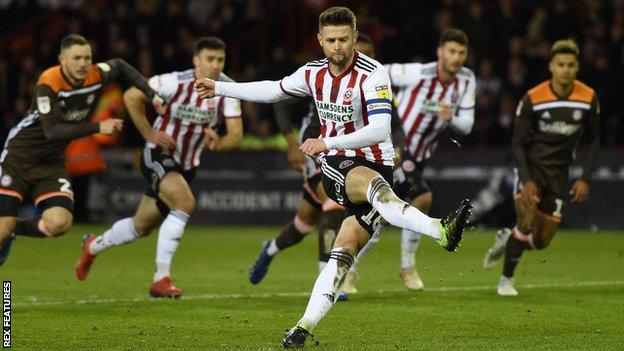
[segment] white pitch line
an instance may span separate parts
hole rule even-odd
[[[111,303],[122,303],[152,301],[160,301],[160,299],[155,299],[145,296],[138,296],[133,298],[103,299],[98,298],[78,300],[44,301],[25,301],[12,303],[14,307],[27,306],[43,306],[66,305],[100,304]],[[310,292],[286,292],[284,293],[237,294],[213,294],[191,295],[184,295],[181,299],[188,300],[206,300],[229,299],[241,299],[245,298],[254,299],[279,298],[286,297],[305,297],[309,296]],[[523,284],[517,285],[518,288],[523,289],[560,288],[594,287],[597,286],[619,286],[624,285],[624,280],[616,281],[590,281],[580,282],[558,283]],[[492,285],[481,285],[479,286],[467,286],[435,287],[427,288],[425,292],[462,292],[496,290],[496,286]],[[359,295],[382,295],[386,293],[395,293],[406,292],[406,289],[389,289],[387,290],[376,290],[366,293],[366,292]]]

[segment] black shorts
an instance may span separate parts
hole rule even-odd
[[[404,157],[400,167],[394,170],[394,181],[395,179],[394,189],[397,195],[404,200],[410,202],[418,196],[431,191],[423,178],[422,173],[425,167],[426,161],[415,162],[408,153],[404,153]]]
[[[345,214],[345,218],[353,215],[360,224],[372,235],[379,223],[380,217],[379,213],[374,209],[370,203],[356,204],[352,202],[348,199],[345,187],[345,182],[348,172],[352,169],[359,166],[364,166],[377,172],[391,185],[393,181],[392,167],[379,164],[357,157],[331,156],[327,156],[322,159],[321,168],[323,186],[328,197],[346,208]]]
[[[184,170],[179,164],[175,162],[172,155],[167,151],[160,148],[151,148],[145,147],[142,152],[141,159],[141,171],[148,184],[145,195],[156,199],[156,204],[161,214],[164,218],[168,214],[169,209],[165,203],[158,196],[160,183],[167,173],[174,172],[180,173],[190,186],[195,177],[196,173],[196,168],[189,170]]]
[[[540,167],[529,165],[529,172],[531,179],[536,183],[538,190],[538,194],[540,201],[537,207],[538,211],[550,217],[557,222],[561,220],[564,201],[568,184],[568,167]],[[514,168],[515,179],[514,182],[514,194],[515,198],[519,197],[522,190],[522,183],[519,178],[517,168]]]
[[[25,197],[32,198],[39,209],[44,210],[51,207],[58,206],[65,208],[69,211],[73,212],[73,190],[65,169],[64,160],[45,162],[33,162],[16,158],[7,158],[0,166],[0,216],[16,217],[20,206]]]

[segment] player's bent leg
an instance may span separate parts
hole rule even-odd
[[[58,206],[54,206],[43,211],[41,223],[44,225],[42,227],[40,224],[40,230],[45,233],[52,237],[60,236],[66,233],[70,228],[73,222],[73,214],[66,208]]]
[[[292,328],[284,335],[283,342],[284,347],[303,347],[306,338],[318,323],[326,314],[335,302],[348,271],[353,263],[355,253],[366,244],[370,237],[369,232],[360,225],[355,216],[350,216],[343,221],[340,231],[337,237],[327,265],[317,278],[304,314],[296,326]]]
[[[134,242],[141,237],[149,235],[152,230],[162,221],[162,217],[156,205],[156,199],[143,195],[141,201],[134,217],[123,218],[117,221],[107,230],[99,236],[90,233],[83,235],[82,253],[75,266],[77,279],[82,280],[86,279],[92,265],[97,255],[102,252],[110,248]]]
[[[401,238],[401,269],[400,276],[406,288],[413,291],[418,291],[424,289],[424,284],[418,273],[416,266],[415,254],[419,245],[422,234],[417,233],[403,228]]]
[[[168,297],[179,298],[182,294],[182,290],[176,287],[172,284],[170,271],[173,257],[179,245],[191,213],[195,210],[196,201],[187,182],[183,175],[177,172],[169,172],[164,176],[159,185],[159,196],[170,210],[161,225],[158,234],[156,261],[156,270],[153,277],[153,282],[150,288],[149,293],[151,297]]]
[[[538,212],[535,223],[535,232],[533,235],[533,244],[536,249],[540,250],[546,248],[550,243],[554,237],[559,226],[561,219],[560,217],[553,216],[549,214],[541,212]]]
[[[532,237],[532,233],[534,229],[535,212],[538,207],[531,205],[527,206],[519,197],[516,196],[515,203],[518,225],[512,229],[512,233],[506,243],[505,254],[502,276],[499,282],[497,291],[500,296],[515,296],[519,294],[513,285],[513,277],[517,266],[524,251],[533,248]]]
[[[260,252],[256,260],[250,269],[249,274],[249,281],[253,284],[257,284],[261,282],[268,272],[269,266],[273,258],[278,252],[287,248],[293,246],[302,241],[305,236],[312,231],[320,214],[320,210],[312,204],[304,197],[302,197],[297,213],[293,220],[283,227],[278,237],[266,240],[262,243]]]
[[[399,275],[408,290],[416,291],[424,289],[424,284],[419,275],[416,265],[415,256],[418,249],[422,234],[410,230],[402,229],[401,252],[401,271]],[[428,214],[432,203],[433,198],[432,193],[422,178],[420,171],[415,170],[405,181],[409,186],[408,196],[412,198],[410,204],[418,209],[423,213]]]
[[[360,166],[348,171],[345,186],[348,198],[355,203],[369,202],[381,215],[387,222],[397,227],[414,231],[431,237],[437,241],[439,245],[449,251],[454,251],[461,241],[463,232],[469,218],[471,206],[469,200],[464,200],[455,212],[443,219],[432,218],[397,197],[386,180],[378,173],[366,167]]]

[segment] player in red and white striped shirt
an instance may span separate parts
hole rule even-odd
[[[242,138],[243,130],[239,100],[223,97],[203,99],[194,90],[195,81],[203,77],[232,81],[222,73],[225,61],[225,42],[213,36],[199,39],[193,57],[194,69],[154,76],[148,81],[151,87],[168,101],[166,113],[157,117],[152,128],[145,116],[145,96],[137,89],[132,89],[124,94],[124,100],[135,124],[147,141],[143,151],[141,169],[149,185],[134,217],[119,220],[101,236],[90,235],[86,237],[82,256],[76,266],[77,279],[84,280],[97,254],[111,247],[132,242],[141,237],[149,235],[153,229],[159,225],[155,273],[150,291],[151,297],[180,297],[183,291],[171,284],[170,269],[173,256],[178,246],[186,224],[195,207],[195,200],[189,185],[194,178],[202,150],[206,147],[210,150],[227,150],[236,146]],[[215,131],[225,122],[227,133],[221,139]]]
[[[422,173],[426,163],[433,153],[440,138],[449,126],[457,132],[463,134],[469,134],[474,123],[475,92],[476,84],[475,76],[471,70],[463,66],[468,55],[468,38],[462,30],[450,29],[441,34],[437,52],[438,60],[425,64],[415,63],[387,65],[393,88],[397,89],[398,111],[406,138],[406,150],[401,165],[395,172],[395,190],[399,196],[423,212],[428,214],[432,200],[432,193],[422,177]],[[415,254],[422,234],[403,228],[402,235],[402,245],[401,276],[406,287],[411,290],[421,290],[424,286],[415,266]]]
[[[307,139],[299,148],[309,156],[320,156],[323,186],[328,196],[346,208],[346,214],[327,264],[317,279],[304,315],[298,323],[284,335],[283,342],[284,347],[299,347],[304,345],[306,337],[335,302],[355,255],[367,242],[382,217],[392,225],[417,231],[436,239],[441,246],[453,251],[459,242],[469,213],[469,203],[463,203],[457,212],[443,220],[431,218],[398,198],[391,189],[394,151],[390,137],[391,102],[392,96],[387,71],[376,61],[354,50],[357,35],[355,15],[345,7],[332,7],[320,14],[318,39],[326,58],[308,63],[280,81],[268,81],[245,83],[216,82],[209,79],[198,80],[195,87],[202,97],[210,98],[216,95],[228,96],[256,102],[274,102],[293,96],[313,96],[321,124],[321,134],[319,139]]]

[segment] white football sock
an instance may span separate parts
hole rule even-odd
[[[418,233],[405,229],[402,230],[401,251],[401,268],[404,269],[415,266],[415,254],[418,248],[419,244],[422,234]]]
[[[153,280],[157,281],[169,276],[170,276],[170,268],[173,256],[178,246],[189,218],[189,215],[179,210],[174,210],[170,212],[161,225],[158,235],[156,262],[156,271]]]
[[[117,221],[106,231],[90,243],[88,250],[92,255],[96,255],[105,250],[111,247],[133,242],[139,238],[139,236],[134,227],[133,219],[129,217]]]
[[[441,236],[439,225],[440,220],[428,216],[416,208],[399,199],[382,176],[377,176],[370,183],[367,190],[367,199],[386,221],[392,225],[400,228],[407,229],[429,236],[436,240],[440,240]]]
[[[325,315],[334,304],[340,292],[340,288],[344,282],[345,277],[353,262],[353,256],[345,250],[341,248],[334,248],[331,253],[329,261],[317,278],[304,314],[297,324],[310,332]]]
[[[320,274],[323,270],[327,264],[329,262],[322,261],[318,261],[319,273]]]
[[[272,238],[267,249],[267,254],[270,256],[274,256],[278,251],[279,253],[279,249],[276,244],[276,240]]]

